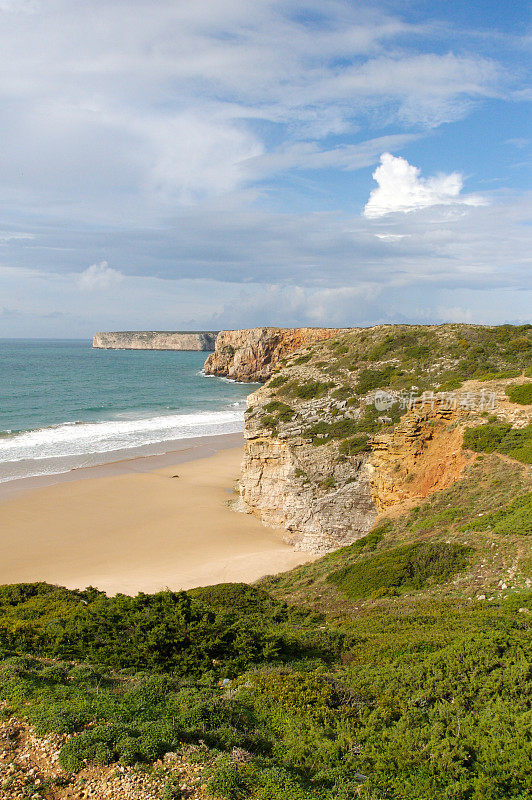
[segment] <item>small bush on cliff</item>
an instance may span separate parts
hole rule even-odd
[[[335,386],[334,382],[310,381],[304,384],[298,384],[292,385],[291,389],[294,396],[301,399],[316,399],[322,397],[327,393],[329,389]]]
[[[424,588],[433,583],[440,583],[446,581],[466,566],[471,548],[454,544],[422,542],[385,551],[329,574],[329,581],[350,597],[355,599],[396,594],[400,592]]]
[[[526,405],[532,404],[532,383],[522,383],[524,384],[513,385],[506,388],[506,393],[511,402]]]
[[[356,387],[357,394],[364,395],[373,389],[389,387],[392,376],[396,374],[396,368],[392,366],[388,366],[380,370],[366,369],[360,371]]]
[[[273,389],[278,388],[284,385],[288,381],[288,377],[282,375],[278,375],[270,380],[267,385],[268,387]]]
[[[343,440],[339,447],[339,454],[345,456],[353,456],[361,452],[365,452],[371,449],[368,436],[365,434],[359,434]]]

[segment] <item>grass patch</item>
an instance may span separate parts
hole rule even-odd
[[[532,491],[522,496],[518,497],[511,503],[504,508],[493,513],[485,514],[478,518],[469,522],[461,528],[465,531],[470,530],[489,530],[497,534],[512,535],[532,535]]]

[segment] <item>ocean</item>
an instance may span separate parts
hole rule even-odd
[[[170,443],[186,438],[242,431],[247,396],[256,386],[203,375],[202,368],[207,354],[202,352],[103,350],[93,349],[90,342],[75,340],[0,340],[0,482],[16,478],[58,473],[139,455],[161,454],[173,448]]]

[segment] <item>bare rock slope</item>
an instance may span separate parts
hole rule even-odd
[[[258,327],[250,329],[221,331],[216,340],[215,351],[207,358],[204,369],[206,374],[224,376],[241,382],[262,382],[268,380],[277,364],[289,354],[316,342],[328,339],[339,334],[346,329],[324,328],[290,328]]]

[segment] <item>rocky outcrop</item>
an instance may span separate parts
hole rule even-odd
[[[264,382],[270,377],[275,367],[288,355],[316,342],[328,339],[340,333],[346,329],[320,328],[287,328],[260,327],[249,329],[226,331],[221,331],[218,335],[214,352],[206,360],[204,369],[206,374],[222,376],[244,382]]]
[[[217,332],[209,331],[126,331],[122,332],[100,332],[93,335],[93,348],[114,349],[155,350],[210,351],[214,350]]]
[[[271,437],[255,437],[247,432],[239,488],[240,497],[235,506],[236,510],[255,514],[268,526],[287,529],[286,540],[298,549],[319,553],[325,553],[352,542],[366,534],[371,527],[378,513],[371,491],[370,474],[365,454],[347,462],[331,462],[329,453],[324,449],[316,449],[301,442],[284,441]]]
[[[245,428],[245,446],[236,509],[257,515],[267,526],[285,528],[287,541],[301,549],[321,554],[351,543],[367,534],[380,514],[389,515],[455,483],[473,455],[462,450],[464,428],[485,423],[489,414],[518,428],[530,423],[531,410],[509,403],[504,388],[514,379],[464,380],[474,365],[467,349],[483,347],[490,355],[495,373],[503,375],[514,358],[504,337],[512,342],[512,332],[474,326],[445,325],[441,326],[384,326],[348,332],[315,344],[285,362],[272,379],[249,396]],[[459,390],[445,388],[452,381]],[[484,362],[479,362],[479,372],[486,369]]]

